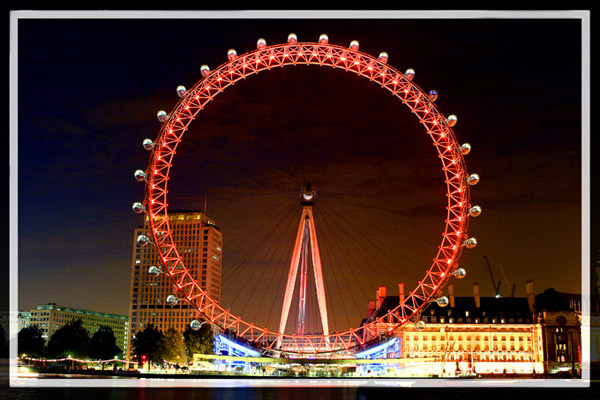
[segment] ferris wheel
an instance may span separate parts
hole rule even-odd
[[[459,144],[451,128],[457,123],[456,115],[444,115],[435,104],[438,94],[436,90],[426,92],[413,82],[415,71],[409,68],[403,73],[388,64],[388,54],[382,51],[376,58],[359,50],[359,41],[352,41],[348,47],[330,44],[327,35],[320,35],[318,42],[299,42],[295,34],[289,34],[287,43],[268,46],[264,39],[259,39],[255,50],[240,55],[232,48],[227,53],[228,60],[213,70],[206,65],[200,67],[202,77],[190,90],[181,85],[176,89],[180,100],[170,112],[160,110],[156,116],[162,125],[156,140],[145,139],[142,146],[151,153],[147,169],[134,171],[135,178],[145,183],[145,200],[132,204],[135,213],[146,213],[151,234],[138,236],[138,244],[155,246],[162,270],[172,278],[175,288],[174,301],[183,300],[189,302],[204,319],[220,329],[234,331],[241,337],[263,348],[298,354],[319,354],[347,350],[363,345],[379,335],[381,322],[393,327],[415,322],[415,329],[422,329],[424,323],[419,319],[422,312],[432,301],[443,307],[450,303],[441,290],[451,279],[464,277],[466,273],[458,264],[462,249],[476,247],[477,241],[467,233],[470,218],[479,216],[482,208],[470,202],[470,186],[478,183],[479,175],[467,173],[464,157],[472,149],[469,143]],[[426,131],[439,157],[445,178],[447,200],[445,226],[439,246],[432,263],[414,289],[405,295],[401,293],[398,306],[360,326],[343,332],[316,334],[288,334],[259,327],[224,308],[204,291],[183,262],[169,224],[167,190],[170,172],[177,149],[192,122],[210,101],[233,84],[250,76],[276,68],[296,65],[309,65],[330,67],[354,73],[387,90],[409,109]],[[200,321],[194,320],[192,324],[199,325]]]

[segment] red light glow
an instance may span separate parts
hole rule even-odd
[[[366,54],[343,51],[337,46],[322,42],[288,45],[261,46],[258,51],[242,56],[230,60],[198,82],[192,90],[197,95],[184,97],[173,111],[165,126],[166,135],[159,135],[157,148],[162,150],[151,163],[153,174],[162,177],[149,186],[146,196],[150,205],[160,204],[150,215],[150,226],[156,235],[162,222],[153,220],[155,215],[161,215],[161,221],[168,221],[166,198],[167,193],[166,186],[171,165],[168,161],[175,155],[177,147],[190,122],[205,105],[229,86],[249,75],[269,70],[274,66],[300,65],[324,65],[353,72],[373,82],[374,74],[366,71],[373,71],[376,64],[380,79],[375,81],[378,86],[390,90],[395,97],[414,112],[431,137],[440,155],[444,171],[449,174],[446,182],[449,201],[446,228],[441,248],[423,281],[407,295],[401,305],[384,316],[405,323],[420,312],[434,293],[443,283],[442,279],[457,260],[444,258],[449,249],[457,250],[458,239],[466,229],[466,211],[462,206],[468,201],[468,192],[455,181],[466,175],[460,154],[452,154],[452,147],[458,148],[453,135],[445,135],[447,123],[437,123],[445,120],[426,94],[404,77],[399,81],[393,76],[404,76],[398,71],[386,65],[385,70],[391,70],[390,74],[382,72],[380,60]],[[175,267],[178,282],[175,287],[182,290],[181,282],[190,282],[185,284],[188,294],[184,297],[201,313],[205,312],[211,322],[226,328],[231,326],[229,321],[236,320],[241,332],[249,333],[252,341],[260,341],[267,336],[292,338],[292,336],[255,327],[253,323],[244,321],[224,309],[207,295],[183,264],[170,230],[161,238],[161,262],[166,272],[172,279]],[[376,323],[371,322],[356,329],[330,335],[317,335],[295,336],[297,348],[301,348],[300,353],[318,353],[324,347],[318,343],[334,341],[339,348],[349,348],[352,340],[364,344],[376,329]],[[352,68],[344,54],[352,54],[351,60],[356,67],[362,65],[367,68]],[[223,82],[223,75],[227,71],[231,77]],[[257,65],[247,70],[252,59]],[[216,85],[214,93],[207,93]],[[423,113],[428,115],[426,119],[420,117]],[[304,54],[313,56],[304,58]],[[196,293],[193,297],[188,293]]]

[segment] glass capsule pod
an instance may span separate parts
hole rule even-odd
[[[143,170],[139,170],[139,169],[135,171],[134,174],[135,179],[139,181],[143,181],[147,179],[147,175]]]
[[[195,319],[191,321],[190,324],[191,329],[198,331],[201,327],[203,324],[203,322],[201,322],[198,320]]]
[[[205,77],[210,73],[210,67],[207,65],[202,65],[200,69],[201,74],[204,78]]]
[[[428,94],[428,98],[433,102],[438,98],[438,94],[437,90],[433,89],[435,90],[431,90]]]
[[[454,277],[458,278],[456,279],[461,279],[465,277],[466,275],[466,270],[463,268],[457,268],[453,273]]]
[[[477,246],[477,242],[476,238],[472,237],[473,238],[468,238],[468,239],[464,241],[464,245],[468,248],[470,249],[475,247]]]
[[[480,206],[476,205],[476,206],[471,207],[469,211],[469,215],[472,217],[476,217],[480,215],[482,211],[482,209]]]
[[[165,122],[168,118],[168,114],[163,110],[159,110],[157,114],[157,117],[160,122]]]
[[[152,243],[150,239],[145,235],[142,234],[138,236],[137,240],[137,244],[141,246],[145,246]]]
[[[475,185],[479,182],[480,178],[479,178],[478,174],[471,174],[467,179],[467,183],[472,186]]]
[[[445,307],[449,304],[449,300],[448,297],[444,296],[442,296],[436,299],[436,301],[437,305],[440,307]]]
[[[145,150],[150,151],[155,147],[155,144],[151,139],[147,138],[145,139],[144,139],[142,144]]]
[[[461,154],[464,155],[468,154],[471,150],[471,145],[468,143],[463,143],[465,144],[461,145],[460,150]]]
[[[450,114],[446,120],[448,125],[448,126],[452,127],[456,125],[457,121],[457,116],[453,114],[451,116]]]
[[[167,305],[172,306],[176,305],[179,301],[179,299],[174,295],[172,294],[168,296],[166,300]]]
[[[133,202],[132,208],[135,213],[139,214],[145,211],[145,208],[143,204],[139,202],[135,202],[134,204]]]

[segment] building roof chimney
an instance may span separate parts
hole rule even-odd
[[[377,303],[376,304],[376,309],[379,310],[379,309],[382,305],[384,300],[387,295],[387,287],[385,286],[379,286],[376,293],[377,297],[376,298]]]
[[[533,286],[533,281],[527,279],[526,284],[526,295],[530,311],[530,312],[534,313],[535,301],[535,296]]]
[[[376,308],[376,305],[374,300],[369,300],[368,303],[367,318],[371,317],[371,315],[375,312]]]
[[[474,292],[475,304],[477,308],[480,308],[481,302],[480,304],[480,299],[479,286],[477,282],[475,282],[474,285]]]
[[[404,303],[405,299],[405,293],[404,289],[405,285],[404,282],[400,282],[402,283],[399,283],[399,304],[400,304]]]

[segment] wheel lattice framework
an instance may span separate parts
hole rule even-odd
[[[419,318],[421,311],[443,293],[442,289],[458,266],[458,260],[465,243],[469,219],[469,181],[462,151],[451,128],[454,122],[443,115],[434,104],[435,98],[427,94],[412,81],[412,72],[402,73],[387,63],[387,56],[384,52],[377,58],[359,51],[357,43],[347,47],[330,44],[325,39],[318,42],[297,42],[291,39],[288,43],[269,46],[259,39],[257,49],[239,56],[230,50],[229,60],[212,71],[202,68],[203,78],[190,89],[180,93],[181,99],[164,119],[162,127],[153,145],[148,168],[144,171],[146,183],[144,210],[148,216],[151,236],[164,272],[172,278],[179,298],[187,300],[210,322],[222,329],[234,330],[238,335],[269,349],[274,349],[276,342],[284,343],[283,351],[301,354],[314,354],[347,349],[364,344],[380,334],[379,324],[401,325]],[[260,72],[290,65],[315,65],[332,67],[355,73],[388,90],[410,108],[427,131],[439,156],[445,176],[448,198],[446,224],[438,250],[431,266],[416,287],[402,299],[396,308],[360,327],[336,334],[297,336],[270,331],[243,320],[211,299],[189,272],[183,262],[173,238],[168,216],[167,185],[173,158],[185,132],[200,111],[229,86]]]

